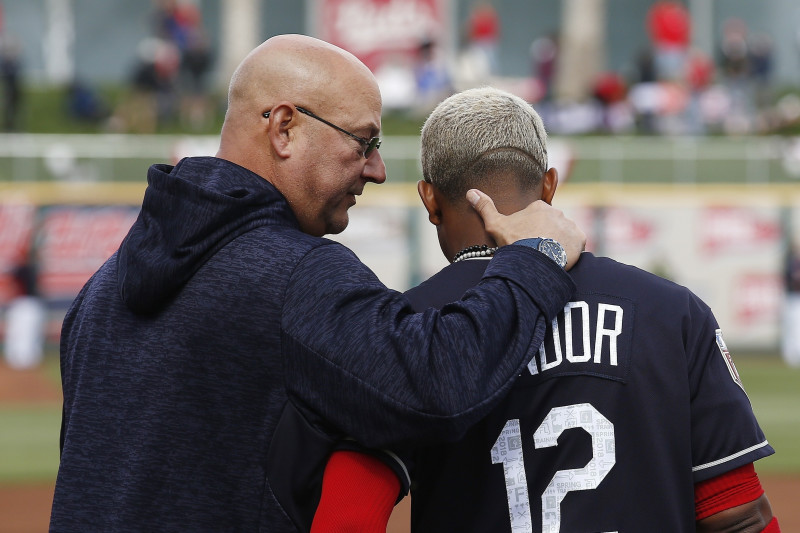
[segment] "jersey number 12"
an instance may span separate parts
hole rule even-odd
[[[541,496],[542,533],[556,533],[560,532],[561,514],[560,504],[569,491],[596,489],[616,462],[615,455],[614,425],[589,403],[553,407],[534,433],[534,444],[536,449],[557,446],[558,437],[567,429],[582,428],[591,436],[593,455],[591,459],[583,468],[557,471]],[[507,421],[491,450],[492,464],[502,463],[504,468],[511,527],[514,532],[533,533],[530,505],[524,463],[519,419],[512,419]]]

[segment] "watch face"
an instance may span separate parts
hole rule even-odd
[[[545,239],[540,243],[539,250],[544,253],[554,261],[561,267],[564,268],[567,262],[567,256],[565,251],[559,243],[550,239]]]

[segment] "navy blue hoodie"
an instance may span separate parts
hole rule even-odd
[[[60,464],[51,519],[51,531],[302,531],[308,527],[325,461],[334,441],[349,436],[373,448],[402,447],[458,438],[500,400],[543,341],[546,324],[567,302],[575,286],[566,274],[542,254],[522,246],[504,246],[491,263],[481,284],[458,303],[415,315],[403,294],[387,289],[351,251],[336,242],[302,233],[284,197],[266,180],[221,158],[186,158],[176,166],[152,165],[141,213],[120,248],[83,287],[62,324],[61,356],[64,408]],[[314,437],[295,438],[299,427],[312,428]]]

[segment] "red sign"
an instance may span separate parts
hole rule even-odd
[[[655,230],[653,222],[634,212],[624,208],[618,207],[612,207],[607,210],[605,220],[607,240],[616,250],[625,249],[633,249],[638,248],[650,242],[653,238],[655,234]]]
[[[435,40],[439,46],[447,47],[448,25],[447,0],[318,0],[314,14],[318,37],[351,52],[374,71],[389,56],[400,54],[414,54],[421,43],[426,40]]]
[[[765,246],[773,245],[781,238],[781,228],[778,220],[771,217],[766,217],[753,210],[736,207],[713,207],[703,211],[702,218],[698,228],[701,233],[701,245],[704,251],[711,253],[729,250],[738,253],[759,248]]]
[[[89,278],[119,246],[138,215],[138,208],[118,206],[108,207],[65,207],[48,208],[43,213],[38,245],[39,286],[40,294],[46,298],[70,298],[75,296]]]
[[[740,324],[745,325],[756,323],[774,323],[778,318],[784,295],[783,281],[780,275],[772,273],[743,273],[738,277],[733,285],[735,292],[735,296],[733,304],[736,310],[736,316]]]

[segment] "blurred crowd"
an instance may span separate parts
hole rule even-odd
[[[529,49],[530,69],[527,76],[503,76],[500,69],[502,21],[491,1],[475,0],[457,35],[457,50],[447,49],[441,35],[430,35],[419,42],[416,50],[387,56],[375,68],[387,112],[423,117],[441,100],[459,90],[490,84],[517,94],[535,105],[550,131],[555,134],[745,134],[772,132],[800,123],[800,97],[795,89],[778,95],[773,79],[774,51],[771,35],[751,31],[743,19],[726,20],[710,54],[691,46],[691,16],[684,2],[677,0],[658,0],[652,3],[643,24],[650,40],[641,49],[633,50],[625,67],[598,73],[582,99],[566,98],[558,85],[559,69],[577,68],[564,60],[564,36],[557,30],[535,36]],[[110,98],[79,78],[72,81],[66,92],[68,116],[107,131],[153,134],[169,124],[186,131],[206,131],[219,114],[220,99],[211,92],[210,77],[215,57],[197,0],[152,0],[151,30],[132,54],[124,90]],[[20,131],[20,112],[23,103],[21,51],[18,43],[3,29],[0,3],[0,124],[4,131]],[[795,49],[800,60],[800,32]]]
[[[198,130],[204,127],[210,115],[212,100],[209,94],[208,79],[213,60],[211,44],[203,24],[202,16],[196,2],[187,0],[156,0],[152,34],[143,39],[138,45],[137,56],[129,77],[130,95],[114,115],[110,125],[112,129],[144,133],[156,132],[159,125],[176,119],[188,130]]]
[[[649,38],[648,45],[639,50],[623,70],[601,72],[593,84],[590,99],[579,104],[561,105],[552,88],[553,73],[558,67],[558,41],[552,37],[537,39],[532,47],[532,75],[543,84],[541,109],[551,130],[557,133],[588,133],[592,132],[690,135],[767,133],[797,122],[800,117],[800,99],[792,93],[778,100],[772,81],[774,47],[769,35],[749,31],[745,21],[733,18],[726,20],[713,56],[691,46],[691,16],[684,3],[677,0],[659,0],[650,7],[645,23]]]
[[[421,42],[414,64],[405,68],[397,62],[390,62],[376,73],[384,93],[388,96],[387,109],[409,110],[423,117],[439,101],[450,94],[471,87],[489,84],[503,87],[535,104],[550,131],[557,134],[620,133],[701,135],[716,133],[743,134],[770,132],[800,121],[800,97],[791,93],[780,98],[775,92],[773,81],[773,43],[769,35],[749,31],[745,20],[731,18],[725,22],[713,56],[691,46],[691,16],[685,4],[678,0],[660,0],[652,4],[644,22],[649,38],[647,45],[633,53],[627,65],[620,70],[600,72],[582,100],[561,98],[556,82],[559,68],[563,68],[560,51],[563,44],[558,31],[536,37],[530,47],[530,76],[521,80],[499,76],[497,61],[501,27],[499,18],[489,2],[477,2],[460,35],[460,46],[453,61],[447,61],[432,39]]]
[[[113,132],[154,133],[165,124],[176,124],[188,131],[200,130],[208,126],[214,104],[209,85],[209,75],[214,62],[213,50],[196,0],[154,0],[150,34],[139,42],[122,93],[111,98],[94,85],[76,76],[65,88],[65,111],[71,119]],[[0,4],[0,94],[2,101],[0,107],[2,131],[22,131],[21,118],[24,103],[22,54],[19,40],[9,31],[4,31],[2,9]]]
[[[659,0],[651,6],[646,22],[650,43],[633,58],[626,72],[602,72],[594,84],[589,110],[583,113],[586,123],[569,126],[587,131],[605,131],[615,133],[637,132],[642,133],[702,135],[709,133],[742,134],[769,132],[798,119],[797,99],[794,95],[776,103],[771,80],[773,72],[773,43],[767,34],[749,32],[745,20],[731,18],[724,22],[722,34],[713,57],[691,46],[691,18],[686,6],[678,0]],[[551,118],[558,129],[560,118],[557,106]],[[540,66],[543,62],[536,56],[533,63]]]

